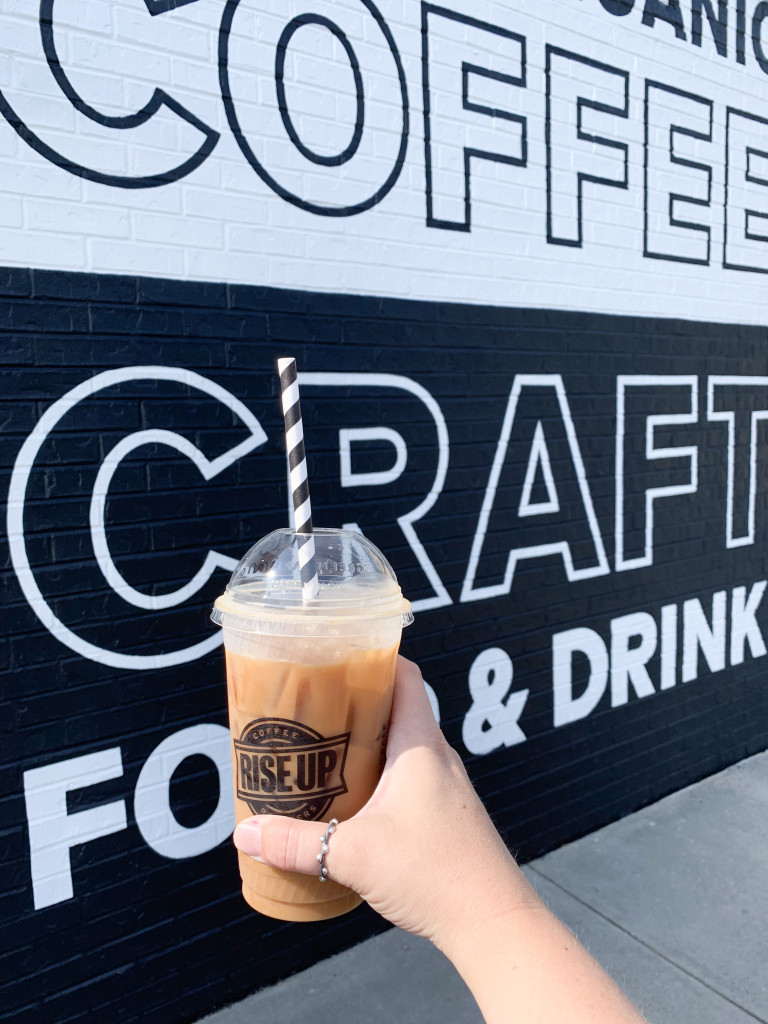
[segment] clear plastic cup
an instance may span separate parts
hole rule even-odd
[[[376,786],[383,765],[395,667],[402,627],[413,621],[409,602],[404,599],[392,568],[380,551],[358,532],[323,529],[314,531],[319,594],[303,604],[298,555],[301,536],[286,528],[267,535],[247,552],[234,572],[224,594],[216,600],[211,619],[223,627],[225,652],[237,822],[253,814],[282,814],[306,820],[348,819],[364,805]],[[352,909],[361,902],[359,895],[335,882],[272,868],[238,853],[244,899],[257,911],[282,920],[305,921],[329,919]]]

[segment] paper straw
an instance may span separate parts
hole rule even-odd
[[[294,358],[280,358],[278,362],[286,441],[290,471],[290,481],[294,511],[294,525],[296,533],[300,535],[298,555],[302,586],[302,601],[307,601],[317,596],[319,590],[306,462],[296,363]]]

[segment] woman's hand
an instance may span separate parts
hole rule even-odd
[[[331,878],[353,889],[390,922],[429,939],[449,957],[473,993],[488,1024],[565,1024],[645,1024],[642,1018],[609,977],[538,898],[502,842],[470,782],[458,755],[448,746],[433,717],[420,672],[415,665],[399,657],[385,769],[374,795],[354,817],[338,824],[325,859]],[[259,816],[242,821],[233,835],[238,848],[274,867],[310,874],[318,873],[317,855],[326,824],[272,816]]]
[[[372,798],[355,816],[339,824],[331,840],[325,861],[330,877],[359,893],[376,911],[396,925],[430,939],[443,950],[450,946],[452,935],[466,926],[468,879],[475,911],[496,913],[501,906],[528,905],[538,901],[496,831],[473,788],[459,756],[448,745],[436,724],[418,666],[399,656],[384,773]],[[318,873],[317,855],[326,824],[275,816],[257,816],[240,823],[233,836],[237,848],[275,867],[310,874]]]

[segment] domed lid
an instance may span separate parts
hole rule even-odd
[[[211,617],[220,626],[227,615],[274,623],[283,619],[287,624],[308,619],[329,621],[398,618],[402,627],[414,621],[409,602],[403,597],[394,572],[384,555],[359,532],[335,529],[317,529],[313,532],[319,591],[316,598],[302,602],[302,585],[298,554],[304,536],[290,529],[278,529],[258,541],[239,562],[222,596],[217,599]]]

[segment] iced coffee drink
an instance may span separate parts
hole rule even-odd
[[[312,601],[302,600],[295,532],[279,529],[255,545],[237,567],[224,595],[217,600],[213,616],[224,631],[237,822],[253,814],[283,814],[306,820],[348,819],[361,808],[373,792],[382,769],[396,658],[402,626],[412,621],[408,602],[403,598],[391,568],[379,551],[359,534],[336,530],[314,531],[320,592]],[[238,853],[244,898],[254,909],[279,919],[299,921],[320,920],[343,914],[361,902],[359,896],[335,882],[271,868]]]

